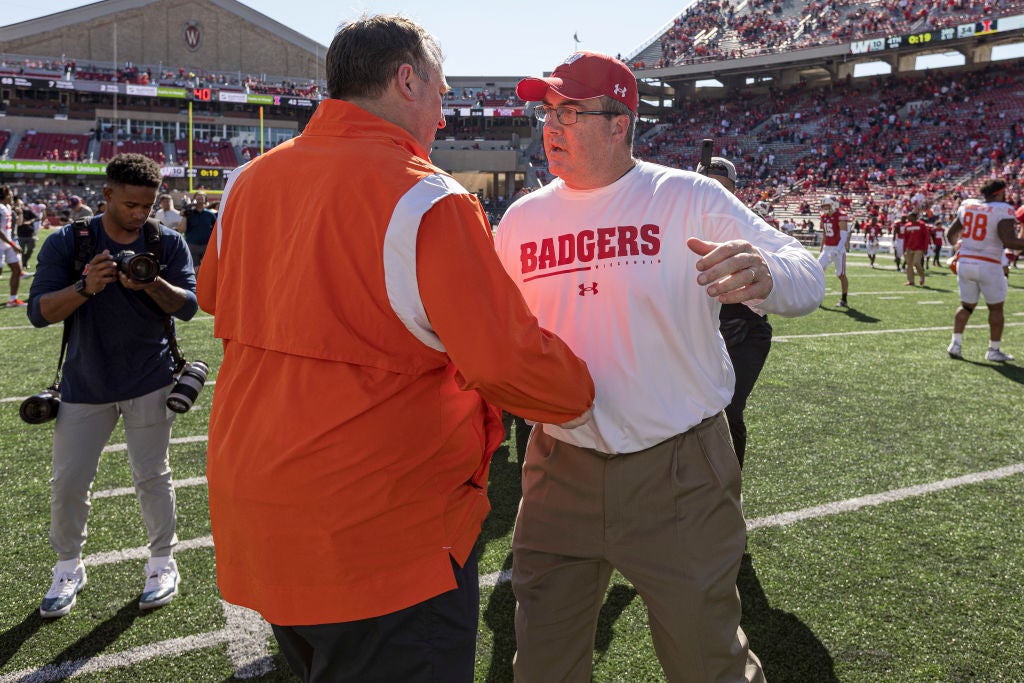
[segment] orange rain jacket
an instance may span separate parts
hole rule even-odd
[[[594,388],[586,366],[555,336],[540,328],[495,256],[489,226],[477,199],[427,160],[427,154],[406,131],[344,101],[324,100],[301,135],[250,162],[232,177],[222,202],[218,225],[199,274],[198,297],[203,309],[215,315],[214,333],[225,343],[210,416],[208,455],[209,500],[219,585],[225,600],[257,610],[273,624],[294,625],[345,622],[391,613],[456,588],[449,558],[462,565],[471,551],[489,507],[486,492],[490,456],[504,437],[498,406],[529,419],[557,424],[579,416],[592,403]]]

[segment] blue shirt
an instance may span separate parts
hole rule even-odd
[[[206,245],[210,239],[217,215],[208,209],[204,209],[195,213],[189,214],[186,218],[185,238],[187,243],[195,245]]]
[[[71,326],[69,343],[60,386],[62,400],[73,403],[109,403],[139,397],[172,383],[174,364],[164,324],[165,316],[145,292],[129,290],[114,281],[80,306],[64,323]],[[34,326],[43,327],[50,324],[41,314],[39,296],[65,288],[78,278],[71,273],[74,262],[74,237],[71,226],[66,226],[46,240],[39,252],[35,277],[31,285],[28,317]],[[195,278],[190,255],[181,235],[174,230],[161,226],[163,262],[168,267],[160,276],[169,283],[187,291],[188,298],[184,305],[171,315],[182,320],[190,320],[198,309]],[[145,252],[145,229],[141,230],[138,239],[131,245],[114,242],[103,229],[101,216],[91,219],[90,228],[96,239],[95,253],[108,249],[113,256],[123,250]]]

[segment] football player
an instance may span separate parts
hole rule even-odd
[[[824,271],[830,263],[834,265],[836,275],[841,283],[841,298],[837,305],[844,308],[848,307],[848,279],[846,275],[846,255],[850,248],[850,234],[848,228],[848,219],[846,213],[840,209],[839,202],[832,195],[826,195],[821,199],[820,210],[820,226],[824,234],[819,253],[818,261]]]

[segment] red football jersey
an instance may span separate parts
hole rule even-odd
[[[838,246],[840,243],[840,227],[841,223],[845,223],[847,219],[846,214],[840,210],[830,213],[822,213],[820,217],[821,221],[821,227],[824,233],[823,246]]]

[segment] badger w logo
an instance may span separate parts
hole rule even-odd
[[[587,292],[592,292],[595,296],[598,292],[598,283],[592,281],[592,286],[588,287],[584,283],[578,284],[579,290],[579,296],[585,296]]]
[[[184,24],[182,31],[183,39],[187,48],[191,51],[195,51],[199,49],[202,38],[202,27],[197,21],[189,21]]]

